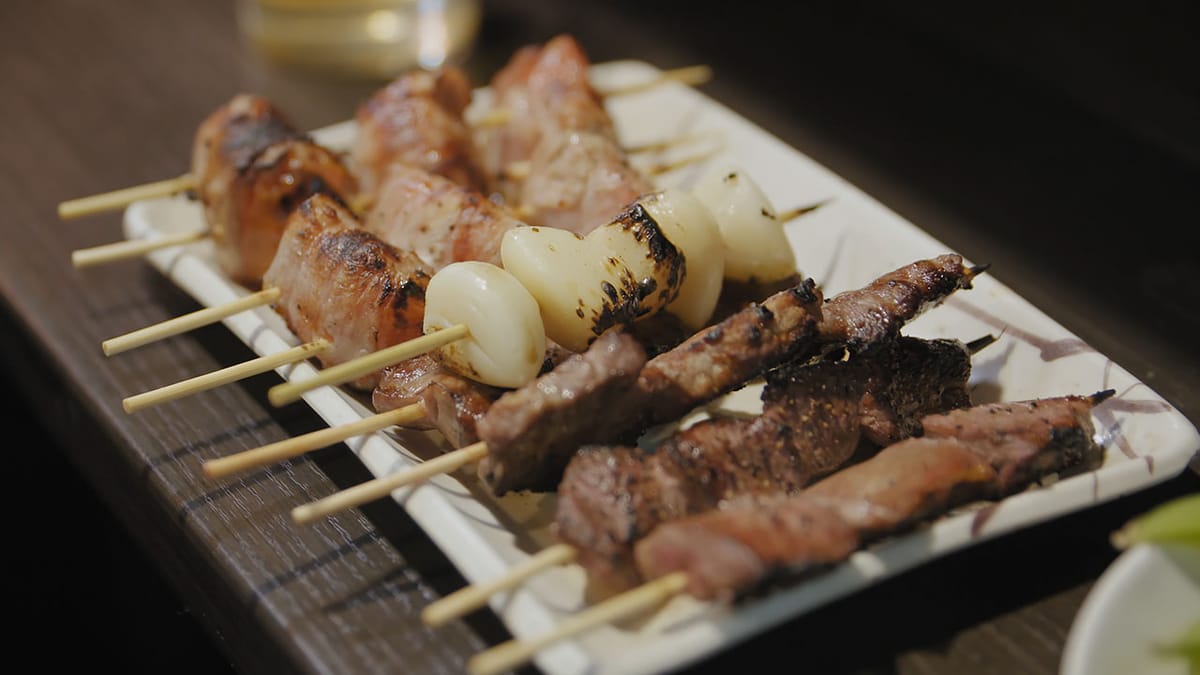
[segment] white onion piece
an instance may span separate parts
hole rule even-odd
[[[548,338],[572,351],[583,351],[597,337],[615,326],[626,325],[660,311],[678,295],[683,279],[683,256],[643,208],[626,209],[616,220],[594,230],[585,237],[566,230],[544,227],[522,227],[507,231],[500,246],[503,267],[521,281],[538,302]]]
[[[677,298],[667,305],[666,311],[673,314],[692,330],[698,330],[708,323],[716,307],[722,288],[725,271],[725,255],[723,238],[719,227],[710,210],[696,197],[683,190],[669,189],[645,197],[638,201],[658,224],[666,235],[685,256],[685,276]]]
[[[536,300],[519,280],[504,269],[484,262],[464,261],[449,264],[437,272],[428,282],[423,326],[426,334],[461,324],[468,328],[469,335],[437,349],[431,355],[447,367],[474,380],[497,387],[516,388],[533,380],[540,371],[546,352],[546,334]]]
[[[779,281],[797,273],[794,253],[783,226],[766,196],[755,182],[745,172],[731,168],[726,168],[708,174],[698,182],[693,191],[697,198],[708,207],[719,225],[725,248],[724,265],[724,277],[733,281],[768,283]]]

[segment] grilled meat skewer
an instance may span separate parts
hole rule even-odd
[[[721,509],[664,523],[635,545],[635,558],[640,572],[648,580],[681,570],[688,575],[687,592],[699,598],[731,597],[750,591],[776,575],[818,570],[846,559],[851,553],[886,536],[899,534],[972,501],[1002,499],[1053,473],[1093,469],[1103,461],[1103,450],[1095,441],[1091,410],[1115,392],[1108,390],[1089,396],[1069,396],[987,404],[922,418],[923,435],[890,445],[870,459],[833,473],[794,496],[752,499]]]
[[[773,295],[761,305],[744,310],[648,361],[634,339],[624,339],[625,346],[605,344],[603,353],[588,348],[587,355],[608,355],[620,363],[568,374],[551,372],[527,386],[502,395],[478,424],[480,438],[488,444],[489,454],[479,465],[479,475],[498,496],[517,489],[553,489],[572,454],[584,443],[614,441],[646,429],[643,419],[651,414],[665,420],[680,417],[694,406],[735,388],[769,365],[764,359],[772,352],[788,351],[813,335],[822,296],[810,279],[791,289]],[[663,363],[675,364],[679,388],[690,387],[689,393],[665,397],[654,382],[670,381]],[[743,348],[736,356],[731,344]]]
[[[198,127],[193,143],[192,166],[196,195],[202,204],[220,267],[234,282],[251,287],[258,287],[266,270],[270,265],[290,211],[310,195],[323,192],[347,201],[358,191],[357,180],[339,157],[296,129],[273,104],[258,95],[239,94],[209,115]]]
[[[638,197],[654,189],[653,181],[633,168],[620,144],[614,121],[605,108],[603,97],[593,88],[587,75],[592,63],[577,39],[562,33],[541,44],[525,46],[514,53],[510,61],[493,76],[490,86],[494,98],[492,108],[507,111],[504,124],[477,124],[472,131],[484,165],[498,194],[510,205],[520,205],[524,219],[531,224],[566,229],[583,234],[600,225]]]
[[[632,544],[663,522],[714,509],[743,495],[795,493],[818,478],[894,442],[919,433],[922,415],[970,406],[967,388],[972,354],[991,340],[981,340],[969,346],[954,340],[930,340],[902,337],[882,343],[846,360],[824,360],[809,364],[788,364],[766,374],[762,414],[754,417],[717,417],[700,421],[660,442],[652,449],[630,446],[584,446],[569,462],[559,486],[554,535],[579,551],[578,559],[593,585],[608,592],[635,585],[639,580],[632,559]]]
[[[381,198],[391,170],[396,165],[417,168],[430,174],[443,177],[481,194],[490,193],[490,183],[463,115],[473,95],[470,81],[460,67],[447,66],[434,70],[415,69],[401,75],[380,89],[355,110],[356,134],[347,160],[360,178],[363,202],[369,211]]]
[[[435,271],[416,255],[385,242],[359,226],[356,217],[346,206],[325,194],[315,194],[294,210],[279,242],[278,251],[263,278],[264,285],[280,288],[283,294],[274,307],[300,341],[311,342],[319,338],[330,341],[331,347],[316,356],[325,368],[423,335],[425,289]],[[369,389],[378,383],[378,372],[352,382],[353,387]]]
[[[479,437],[488,444],[489,454],[479,465],[479,476],[497,494],[520,489],[553,489],[572,454],[584,444],[631,443],[648,428],[676,420],[699,405],[741,387],[755,377],[791,359],[815,357],[839,344],[852,350],[864,349],[869,342],[897,335],[902,325],[960,288],[968,288],[978,269],[964,268],[960,255],[950,254],[915,262],[883,275],[861,289],[845,292],[827,303],[811,279],[770,296],[761,303],[748,306],[646,362],[632,387],[598,401],[585,401],[582,392],[605,391],[599,384],[573,380],[569,389],[582,393],[575,398],[563,397],[553,405],[563,408],[554,416],[564,421],[551,431],[535,428],[543,418],[522,412],[546,408],[539,382],[504,394],[478,423]],[[594,430],[592,421],[570,412],[572,405],[587,410],[606,410],[607,423]],[[543,457],[547,461],[529,462],[527,457]]]

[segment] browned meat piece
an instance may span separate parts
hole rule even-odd
[[[196,194],[203,206],[221,268],[233,281],[252,287],[260,286],[262,274],[270,263],[288,214],[293,207],[315,192],[324,192],[348,199],[356,189],[355,180],[337,156],[318,146],[296,129],[272,103],[260,96],[239,94],[211,113],[198,127],[193,142],[191,173],[196,182]]]
[[[679,345],[653,358],[639,376],[634,396],[620,402],[620,414],[627,421],[614,431],[621,435],[593,441],[602,443],[640,432],[654,425],[677,420],[695,407],[743,386],[753,378],[790,359],[810,342],[821,316],[823,297],[820,290],[810,278],[792,287],[774,294],[759,304],[752,305],[693,335]]]
[[[713,315],[713,321],[718,321],[752,304],[761,302],[766,298],[775,293],[795,285],[804,279],[797,274],[772,283],[748,282],[725,279],[722,284],[721,293]]]
[[[605,429],[620,422],[611,417],[611,402],[625,396],[645,363],[645,351],[633,337],[619,332],[610,332],[600,337],[584,352],[572,355],[530,384],[502,395],[478,423],[479,437],[488,444],[488,453],[479,464],[479,475],[500,495],[511,489],[548,489],[553,487],[573,450],[590,438],[606,434]]]
[[[1010,495],[1053,473],[1094,468],[1103,458],[1094,437],[1091,409],[1114,392],[1110,390],[1091,396],[1067,396],[1020,402],[983,405],[924,418],[922,425],[930,435],[893,443],[872,458],[836,472],[795,496],[743,501],[725,508],[664,523],[635,545],[635,560],[644,578],[655,578],[678,570],[688,574],[688,592],[700,598],[728,597],[751,590],[777,573],[803,573],[842,561],[857,549],[884,536],[901,533],[961,505],[982,499],[996,500]]]
[[[556,484],[570,456],[583,444],[625,442],[653,424],[676,419],[696,406],[732,390],[794,351],[813,334],[819,311],[821,296],[811,280],[771,297],[763,305],[748,309],[656,356],[631,374],[633,386],[607,387],[607,369],[577,370],[572,376],[597,378],[591,386],[578,379],[572,379],[572,390],[586,389],[596,393],[583,403],[573,403],[556,389],[544,388],[540,379],[501,399],[513,398],[532,410],[548,404],[540,399],[551,397],[557,420],[553,426],[537,424],[539,419],[490,410],[480,425],[480,437],[488,443],[489,453],[479,465],[479,474],[497,495],[520,489],[550,489]],[[627,342],[644,358],[645,349],[633,338],[625,335]]]
[[[400,242],[437,269],[456,261],[477,260],[500,265],[500,246],[504,233],[511,229],[525,225],[504,207],[488,199],[474,189],[415,167],[395,165],[388,175],[375,205],[365,216],[364,227],[390,242]]]
[[[191,161],[191,175],[195,181],[197,196],[204,205],[226,201],[230,184],[234,177],[262,148],[282,140],[298,137],[302,135],[275,105],[264,97],[248,94],[237,94],[205,118],[197,128],[193,139]]]
[[[281,288],[282,296],[274,307],[300,341],[309,342],[321,337],[331,342],[332,347],[317,356],[323,367],[329,367],[423,335],[425,290],[434,271],[413,254],[390,245],[360,227],[349,209],[328,195],[316,194],[301,204],[290,216],[276,255],[263,278],[264,286]],[[378,383],[379,373],[373,373],[349,383],[356,388],[371,389]]]
[[[356,180],[337,155],[305,138],[290,138],[269,145],[259,151],[233,178],[226,199],[206,204],[218,262],[232,280],[255,288],[261,285],[262,276],[273,260],[288,217],[293,209],[314,193],[324,193],[343,201],[356,193]]]
[[[934,258],[912,263],[878,278],[866,286],[841,293],[830,299],[818,329],[820,345],[859,351],[888,337],[897,336],[905,324],[943,301],[957,289],[970,289],[972,280],[987,267],[981,266],[968,269],[964,267],[961,254],[945,254]]]
[[[358,108],[356,115],[357,132],[350,154],[350,163],[359,174],[365,203],[373,204],[393,165],[400,164],[412,166],[450,179],[481,193],[487,193],[490,187],[462,113],[471,101],[472,89],[466,74],[452,65],[431,71],[416,69],[403,74],[378,91]]]
[[[598,587],[611,591],[637,584],[639,580],[632,563],[632,544],[662,522],[710,510],[745,495],[792,493],[857,457],[878,449],[870,443],[880,437],[888,439],[880,446],[920,432],[920,416],[970,405],[966,390],[972,353],[961,342],[900,337],[848,359],[779,368],[767,374],[762,415],[751,418],[719,418],[702,421],[666,439],[651,452],[623,446],[583,447],[567,466],[560,487],[554,534],[580,551],[578,559]]]
[[[412,424],[413,428],[436,428],[452,447],[460,448],[479,440],[476,425],[486,411],[504,391],[484,384],[460,375],[444,367],[432,356],[424,354],[384,368],[379,384],[372,393],[372,402],[376,412],[384,412],[419,402],[424,407],[424,417],[420,422]]]
[[[525,175],[516,181],[515,203],[520,205],[522,216],[531,224],[569,230],[584,235],[605,224],[637,199],[655,189],[653,182],[630,165],[625,153],[609,133],[569,131],[556,133],[545,133],[529,159]]]
[[[1110,389],[1091,396],[1070,396],[1057,399],[994,403],[922,418],[923,437],[938,439],[953,438],[972,446],[973,450],[991,464],[998,474],[993,490],[1001,494],[1011,493],[1041,476],[1070,467],[1088,469],[1097,468],[1104,457],[1092,439],[1095,433],[1090,414],[1092,407],[1114,394]],[[1053,437],[1053,448],[1041,447],[1047,437]]]
[[[602,99],[591,85],[588,74],[591,62],[581,46],[571,35],[561,34],[540,45],[529,45],[516,51],[508,63],[494,75],[490,84],[493,100],[491,108],[505,111],[507,122],[499,125],[479,125],[472,131],[487,174],[497,180],[497,189],[511,203],[520,203],[520,181],[501,179],[514,164],[529,161],[545,134],[557,134],[563,131],[587,131],[609,136],[613,142],[617,141],[613,120],[604,107]]]

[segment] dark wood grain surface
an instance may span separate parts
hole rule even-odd
[[[53,631],[63,648],[37,654],[55,664],[80,656],[130,671],[282,673],[461,672],[468,657],[508,636],[488,611],[434,630],[421,625],[419,609],[464,583],[455,569],[398,505],[385,500],[304,528],[290,522],[290,509],[370,477],[342,445],[217,485],[202,479],[198,463],[319,428],[323,423],[302,404],[274,409],[265,398],[274,376],[261,376],[129,416],[119,405],[123,397],[251,358],[250,350],[217,325],[149,345],[126,357],[104,357],[98,346],[104,339],[196,309],[196,303],[141,260],[74,270],[70,252],[121,238],[119,212],[62,223],[54,212],[62,200],[182,174],[196,123],[237,90],[272,96],[305,129],[343,120],[380,83],[340,81],[272,68],[241,44],[230,2],[14,0],[0,6],[0,200],[5,243],[0,246],[0,342],[13,458],[9,550],[23,639]],[[1200,62],[1194,11],[1186,2],[1079,15],[1070,3],[1009,3],[998,16],[970,16],[951,3],[890,5],[795,3],[785,13],[762,1],[704,8],[693,3],[542,3],[530,1],[485,2],[485,25],[467,71],[481,82],[519,45],[572,31],[596,61],[635,57],[666,67],[708,62],[718,75],[704,91],[827,166],[972,260],[991,262],[995,276],[1155,389],[1195,421],[1200,420],[1199,278],[1194,201],[1200,184],[1200,97],[1185,65]],[[1153,504],[1200,487],[1196,474],[1188,472],[1150,489],[954,554],[795,620],[696,665],[695,672],[729,672],[760,656],[776,670],[834,673],[1055,673],[1071,621],[1095,579],[1115,557],[1107,533]]]

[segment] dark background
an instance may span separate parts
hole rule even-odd
[[[1118,360],[1197,421],[1200,352],[1168,339],[1200,331],[1200,267],[1196,250],[1196,204],[1200,181],[1200,15],[1194,2],[1114,3],[1112,7],[1086,2],[1005,2],[982,12],[974,3],[636,2],[487,2],[481,48],[469,66],[482,79],[517,45],[509,36],[539,33],[548,38],[566,25],[627,35],[629,49],[608,48],[591,53],[596,62],[634,55],[667,68],[688,64],[699,54],[717,73],[707,92],[846,178],[972,260],[991,263],[1001,280],[1070,328],[1102,336],[1092,345]],[[73,516],[62,528],[35,527],[18,518],[13,540],[35,556],[16,554],[15,599],[35,630],[74,636],[65,652],[47,654],[47,663],[74,657],[129,672],[219,672],[229,668],[195,621],[56,448],[40,447],[37,452],[11,452],[14,507]],[[14,437],[52,438],[42,422],[55,417],[18,398],[4,412]],[[1061,250],[1047,286],[1024,284],[1035,249]],[[1098,293],[1120,308],[1099,325],[1085,309]],[[83,567],[101,583],[69,588],[53,584]],[[1096,256],[1098,239],[1123,241],[1121,257]],[[1080,580],[1099,573],[1112,551],[1096,549],[1094,569],[1078,570]],[[1003,598],[984,595],[979,612],[1003,611]],[[1166,492],[1159,490],[1126,499],[1147,506]],[[1072,519],[1040,537],[1070,536]],[[1133,335],[1145,346],[1135,353],[1123,348]],[[974,552],[984,573],[989,572],[985,548]],[[1060,223],[1089,223],[1088,236]],[[1037,538],[1022,540],[1036,557]],[[732,667],[717,657],[714,668]],[[4,21],[4,32],[21,29]]]

